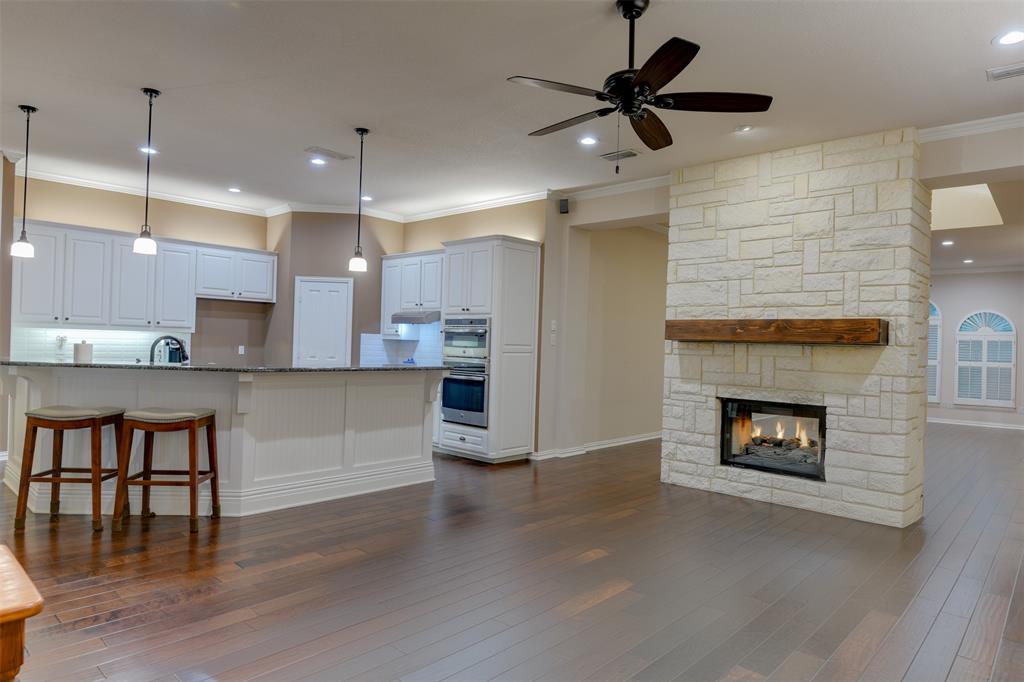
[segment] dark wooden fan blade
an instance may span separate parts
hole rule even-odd
[[[519,76],[514,76],[507,79],[510,82],[551,90],[593,97],[606,102],[609,98],[607,94],[590,88],[546,80],[529,77]]]
[[[692,60],[700,49],[698,45],[677,37],[673,37],[665,43],[645,62],[634,78],[634,84],[645,84],[649,87],[651,92],[656,92],[676,77]]]
[[[662,121],[653,111],[645,110],[646,115],[642,118],[630,118],[631,124],[634,130],[647,147],[648,146],[651,150],[657,150],[668,146],[672,144],[672,139],[668,130]]]
[[[605,116],[616,111],[615,107],[608,107],[583,114],[529,133],[530,136],[542,136],[568,128],[592,119]]]
[[[654,102],[654,106],[664,109],[713,112],[760,112],[767,111],[774,99],[770,96],[757,94],[743,93],[713,92],[688,92],[659,95]]]

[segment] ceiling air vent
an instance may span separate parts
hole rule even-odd
[[[997,81],[1024,75],[1024,63],[1018,63],[1000,67],[994,67],[986,70],[987,78],[990,81]]]
[[[599,155],[603,159],[613,162],[638,156],[640,153],[632,149],[623,149]]]
[[[354,158],[353,156],[318,146],[312,146],[304,149],[305,152],[311,155],[332,158],[338,160],[350,160]]]

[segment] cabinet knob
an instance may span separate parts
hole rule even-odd
[[[59,320],[59,316],[54,316],[53,320]]]
[[[156,324],[159,325],[160,323],[160,321],[157,321]]]
[[[466,437],[464,436],[459,436],[459,440],[462,441],[466,441]]]
[[[147,320],[147,324],[152,324],[152,321]]]
[[[66,320],[69,320],[69,317],[66,316],[65,315],[64,320],[68,321]]]

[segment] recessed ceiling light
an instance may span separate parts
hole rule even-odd
[[[373,197],[368,195],[364,195],[360,198],[364,201],[366,201],[368,202],[373,200]]]
[[[975,261],[972,259],[964,259],[962,262],[965,264],[971,264]]]
[[[591,146],[597,144],[598,139],[592,136],[584,136],[578,139],[579,144],[587,146]]]
[[[240,193],[242,189],[235,187],[230,187],[229,186],[228,191],[232,193]]]
[[[950,240],[945,240],[940,243],[944,246],[950,246],[954,244],[954,241]]]
[[[320,157],[315,157],[310,159],[310,163],[314,165],[321,166],[326,165],[327,161]]]
[[[992,44],[1007,45],[1012,45],[1024,42],[1024,31],[1020,30],[1012,30],[998,36],[992,40]]]
[[[753,126],[748,124],[743,124],[745,125],[740,125],[735,128],[735,132],[740,133],[744,133],[749,132],[753,130]]]
[[[146,154],[157,154],[158,150],[154,148],[145,146],[139,147],[139,151]]]

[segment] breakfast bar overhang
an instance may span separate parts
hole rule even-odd
[[[445,369],[437,366],[397,366],[342,368],[241,367],[144,365],[81,365],[29,362],[0,361],[0,380],[10,395],[10,429],[4,484],[17,492],[21,465],[26,410],[45,405],[193,408],[216,409],[222,515],[241,516],[435,480],[432,459],[432,404]],[[155,440],[154,465],[156,469],[180,466],[186,448],[185,433],[170,433]],[[156,514],[187,515],[187,492],[181,488],[158,488],[153,491],[152,506]],[[88,466],[89,431],[68,432],[64,441],[64,466]],[[62,491],[61,514],[89,514],[90,494],[87,486],[66,486]],[[49,484],[32,484],[28,509],[41,514],[48,510]],[[113,428],[103,431],[103,466],[116,466]],[[36,453],[36,463],[48,461],[51,444],[49,432],[40,430]],[[103,514],[112,513],[115,486],[112,480],[103,484]],[[209,514],[209,490],[201,488],[200,514]],[[133,466],[141,457],[141,438],[137,438],[132,454]],[[205,462],[205,447],[199,457]]]

